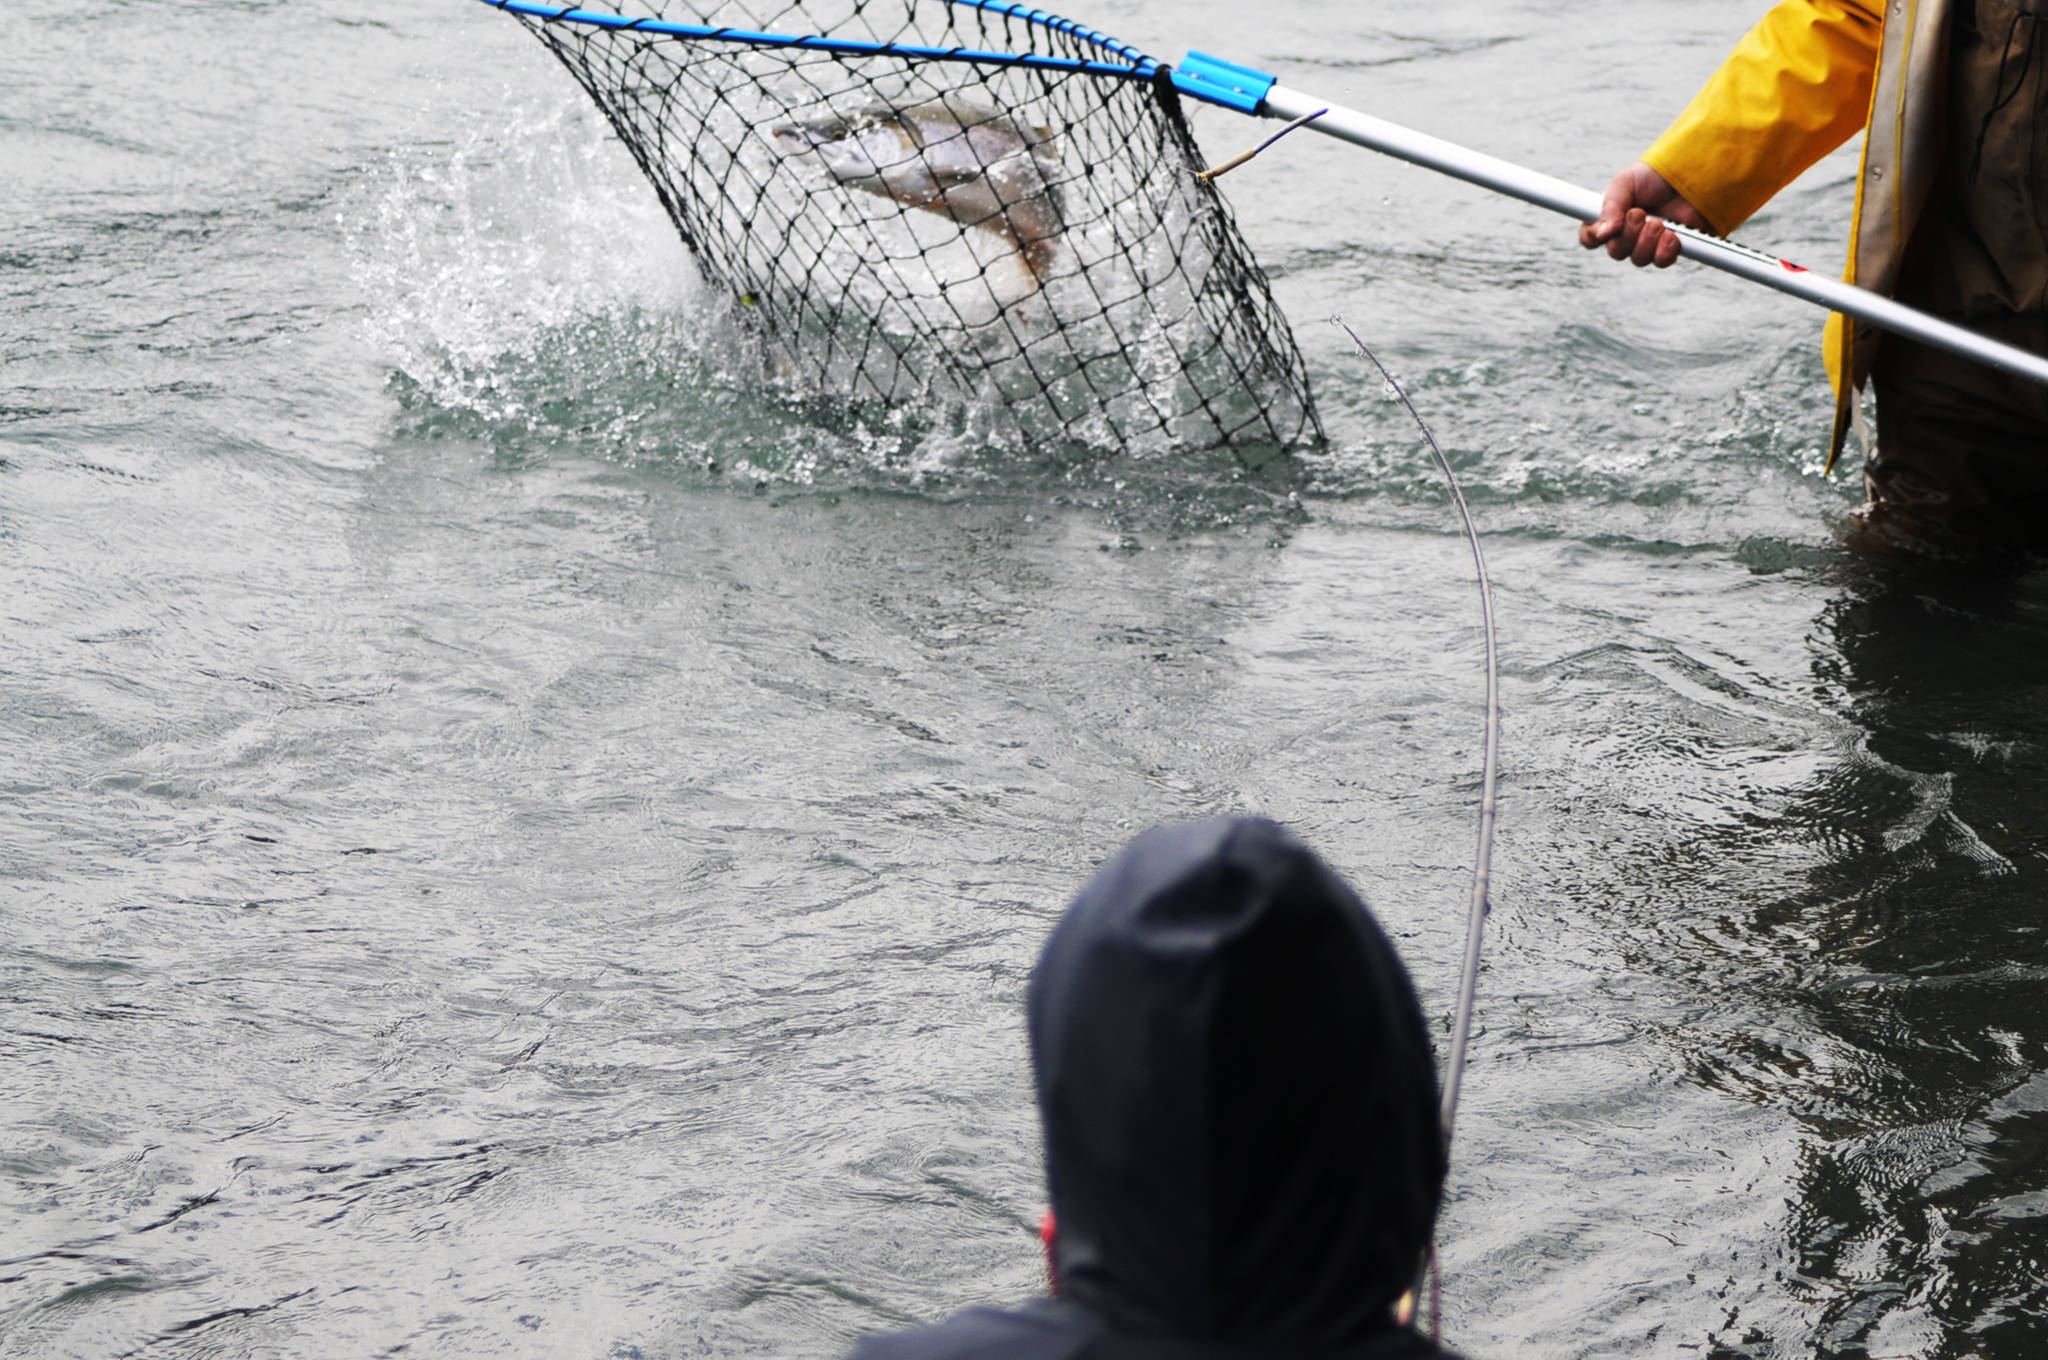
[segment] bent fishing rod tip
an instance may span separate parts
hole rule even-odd
[[[1293,120],[1255,147],[1217,166],[1198,171],[1195,178],[1203,182],[1210,182],[1249,161],[1289,133],[1311,122],[1329,112],[1328,107],[1301,116]]]

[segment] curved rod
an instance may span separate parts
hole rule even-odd
[[[1484,644],[1485,695],[1480,807],[1477,842],[1461,972],[1441,1101],[1441,1125],[1447,1157],[1450,1148],[1473,1020],[1486,922],[1491,912],[1490,881],[1497,807],[1498,756],[1500,735],[1499,664],[1492,591],[1476,527],[1461,485],[1445,453],[1400,384],[1353,329],[1339,317],[1332,317],[1402,402],[1421,431],[1448,482],[1473,561],[1481,609]]]

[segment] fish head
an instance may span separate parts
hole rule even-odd
[[[1025,127],[995,110],[955,99],[901,107],[875,103],[844,112],[828,110],[816,116],[776,125],[770,133],[786,154],[814,152],[841,183],[859,180],[925,180],[934,185],[957,185],[993,174],[1012,181],[1044,177],[1058,166],[1049,129]]]
[[[914,133],[888,108],[868,108],[841,115],[830,111],[816,117],[777,125],[770,133],[787,154],[814,152],[835,180],[889,196],[915,200],[937,192],[924,165]]]

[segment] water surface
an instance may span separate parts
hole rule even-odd
[[[1089,867],[1144,824],[1238,808],[1285,818],[1357,880],[1403,944],[1434,1018],[1447,1024],[1475,809],[1480,685],[1476,606],[1443,490],[1410,426],[1320,318],[1341,311],[1403,376],[1469,482],[1500,591],[1508,718],[1496,921],[1443,1241],[1448,1338],[1474,1356],[2029,1357],[2048,1340],[2048,1020],[2041,1012],[2045,583],[1888,568],[1838,546],[1854,478],[1818,476],[1828,414],[1815,314],[1693,270],[1642,277],[1568,247],[1568,225],[1304,135],[1224,183],[1309,355],[1336,447],[1297,461],[1052,459],[793,406],[746,380],[653,197],[561,71],[505,18],[468,3],[73,3],[13,15],[0,82],[0,544],[7,588],[0,638],[0,1354],[832,1356],[859,1333],[1035,1291],[1040,1180],[1022,1037],[1022,982],[1048,925]],[[1747,7],[1282,6],[1246,35],[1232,6],[1124,0],[1081,17],[1168,58],[1191,46],[1591,185],[1636,153],[1750,20]],[[1818,268],[1839,262],[1851,162],[1838,156],[1780,199],[1745,234]],[[1197,132],[1219,158],[1254,129],[1204,112]]]

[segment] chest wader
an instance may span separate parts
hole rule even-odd
[[[1901,300],[2036,353],[2048,352],[2048,0],[1958,0],[1950,30],[1943,163],[1904,260],[1898,291]],[[1877,539],[1937,550],[2019,546],[2048,550],[2048,389],[1897,338],[1886,338],[1875,368],[1879,435],[1866,475],[1865,528]]]

